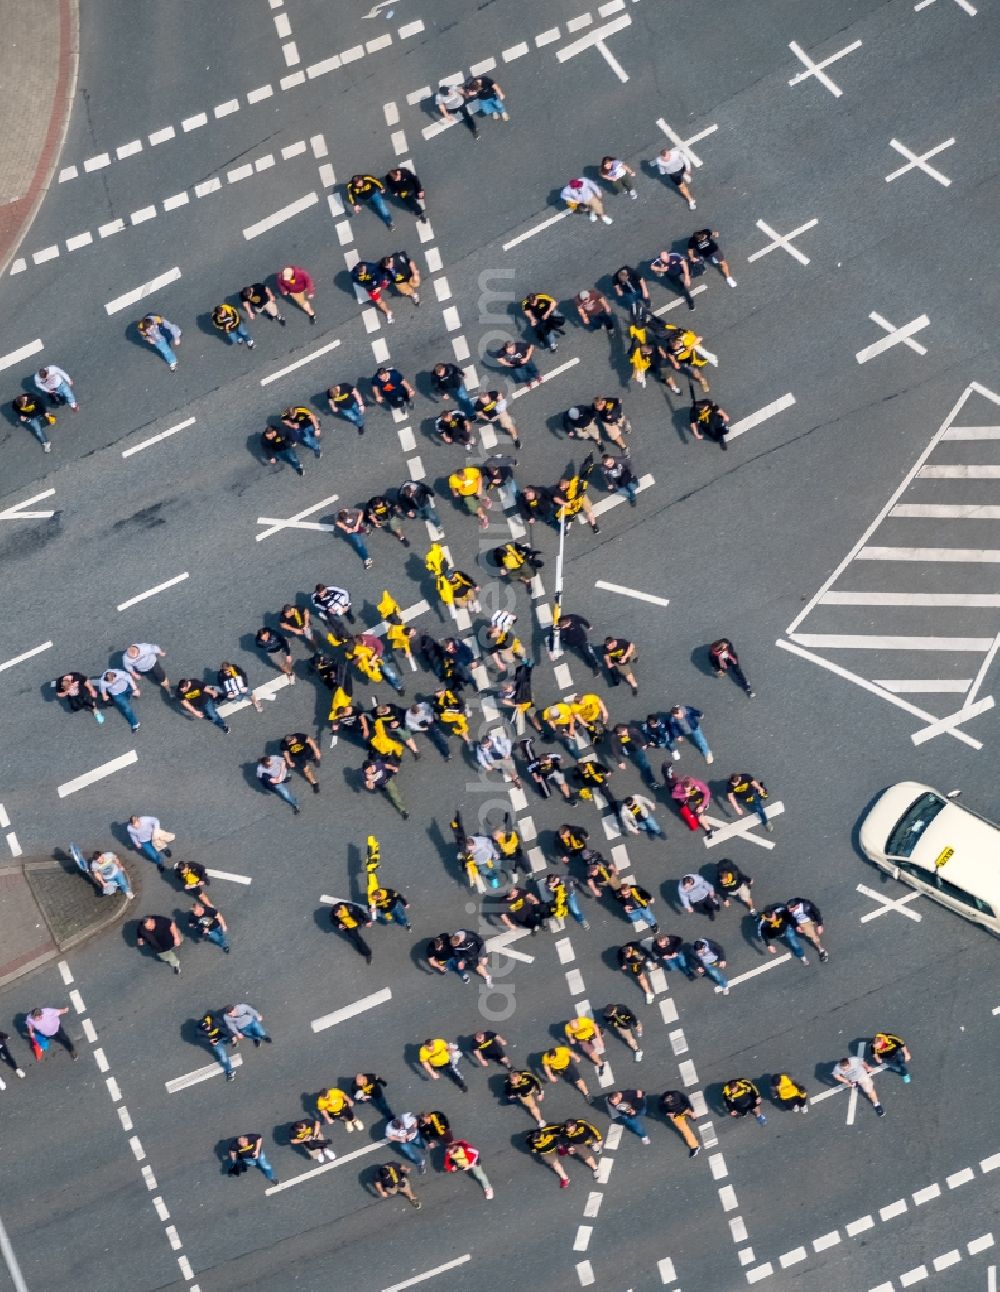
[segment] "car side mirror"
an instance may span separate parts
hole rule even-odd
[[[962,789],[955,789],[946,793],[946,797],[950,800],[956,799],[960,797],[962,793]]]
[[[900,877],[900,873],[899,868],[894,866],[892,870],[892,876],[894,880],[898,881]]]

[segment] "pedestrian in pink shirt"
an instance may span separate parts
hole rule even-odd
[[[37,1037],[44,1038],[42,1045],[43,1050],[53,1040],[58,1041],[70,1054],[74,1061],[80,1057],[62,1022],[62,1017],[69,1012],[69,1007],[36,1007],[27,1016],[27,1028],[30,1041],[35,1042]]]
[[[678,803],[681,817],[692,831],[701,827],[710,838],[715,831],[705,818],[705,814],[711,801],[711,793],[706,783],[690,776],[685,776],[675,780],[670,796]]]
[[[284,296],[289,297],[307,314],[311,325],[316,323],[316,315],[309,302],[315,295],[315,286],[314,281],[305,269],[295,266],[286,266],[280,272],[277,278],[278,291]]]

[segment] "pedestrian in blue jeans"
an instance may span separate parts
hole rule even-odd
[[[137,698],[140,694],[138,686],[132,676],[127,672],[109,669],[102,674],[97,683],[102,698],[106,703],[110,700],[130,725],[132,732],[139,730],[140,722],[130,704],[129,697],[133,693]]]
[[[795,921],[785,904],[771,904],[763,909],[758,919],[757,928],[758,935],[764,942],[769,954],[776,954],[777,950],[775,943],[779,939],[784,941],[794,955],[805,965],[809,963],[796,931]]]
[[[45,407],[40,396],[25,393],[18,396],[13,400],[12,407],[14,413],[22,424],[27,426],[36,440],[40,443],[46,453],[51,451],[51,444],[46,434],[45,427],[48,423]]]
[[[129,819],[127,830],[130,839],[136,850],[156,865],[161,872],[165,869],[165,858],[170,858],[172,854],[169,847],[158,849],[154,842],[154,837],[163,832],[159,819],[153,816],[132,815]]]
[[[355,214],[359,214],[362,204],[369,206],[390,231],[393,227],[392,215],[384,199],[385,184],[373,175],[355,174],[348,183],[346,190],[347,199]]]
[[[729,995],[729,981],[722,971],[726,964],[725,954],[721,945],[708,939],[699,939],[693,943],[691,949],[695,964],[695,973],[699,976],[708,976],[722,991],[723,995]]]
[[[671,751],[674,760],[680,759],[680,752],[676,745],[681,738],[687,738],[702,754],[709,765],[714,761],[714,757],[700,725],[704,713],[690,706],[677,705],[671,709],[668,716],[669,732],[668,747]]]
[[[235,1075],[229,1053],[226,1047],[227,1035],[221,1023],[212,1012],[207,1012],[199,1021],[199,1029],[219,1063],[228,1081],[234,1080]]]
[[[144,316],[138,323],[138,330],[143,340],[158,352],[173,372],[177,366],[177,357],[172,346],[179,345],[182,330],[164,317],[151,313]]]
[[[427,1145],[420,1133],[415,1115],[411,1112],[405,1112],[391,1119],[385,1127],[386,1138],[406,1157],[417,1166],[421,1173],[426,1172],[426,1157]]]
[[[188,678],[184,678],[177,684],[176,695],[181,707],[194,718],[201,720],[209,720],[226,734],[230,734],[230,728],[220,715],[216,706],[216,701],[221,698],[221,692],[217,687]]]
[[[283,758],[278,755],[265,756],[257,763],[256,774],[261,781],[264,787],[275,793],[291,806],[297,816],[301,810],[297,800],[292,794],[287,784],[289,770]]]
[[[230,947],[227,937],[227,925],[219,909],[196,901],[189,916],[189,927],[201,936],[213,942],[228,954]]]
[[[238,1044],[241,1039],[248,1038],[252,1039],[256,1048],[263,1042],[271,1043],[271,1038],[262,1027],[262,1015],[251,1005],[245,1002],[225,1007],[224,1021],[231,1035],[233,1045]]]
[[[276,465],[276,460],[280,458],[293,468],[299,476],[304,475],[304,469],[293,447],[290,436],[269,425],[265,429],[261,437],[262,450],[267,461],[272,465]]]
[[[257,1133],[242,1134],[231,1142],[228,1155],[231,1162],[230,1174],[241,1174],[239,1164],[243,1163],[243,1169],[249,1166],[255,1166],[260,1169],[270,1183],[275,1184],[279,1182],[263,1150],[263,1136]]]
[[[530,385],[538,385],[541,380],[538,368],[532,360],[535,347],[527,342],[507,341],[497,355],[497,361],[511,372],[512,379],[519,384],[526,382]]]
[[[614,1091],[606,1097],[606,1106],[608,1114],[612,1121],[620,1122],[641,1140],[644,1145],[651,1143],[641,1116],[646,1114],[647,1104],[645,1092],[641,1090]]]
[[[689,980],[693,980],[696,975],[690,963],[681,938],[675,935],[658,934],[654,937],[645,939],[640,942],[641,947],[655,964],[666,971],[681,971]]]
[[[646,743],[642,730],[633,724],[620,723],[615,725],[610,734],[610,745],[612,754],[620,769],[624,770],[629,759],[634,762],[645,784],[652,789],[657,783],[645,751]]]
[[[338,384],[329,388],[327,394],[329,410],[333,414],[342,417],[354,424],[359,434],[364,434],[364,424],[365,404],[362,396],[354,385],[348,382]]]
[[[364,512],[362,508],[342,508],[337,514],[335,521],[336,528],[343,536],[363,562],[366,569],[370,567],[372,563],[369,553],[362,536],[366,531]]]

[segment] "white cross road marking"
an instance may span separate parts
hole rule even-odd
[[[711,818],[706,814],[705,820],[713,826],[714,832],[711,837],[705,836],[703,845],[707,848],[711,848],[735,836],[740,836],[749,841],[769,849],[774,849],[774,843],[751,833],[761,824],[757,814],[749,814],[733,822],[723,822],[716,818]],[[765,815],[769,820],[784,813],[785,809],[781,801],[766,804]]]
[[[0,520],[47,519],[55,515],[55,510],[41,511],[25,511],[24,509],[55,494],[55,490],[52,488],[8,508],[0,512]]]
[[[793,86],[813,76],[835,97],[843,95],[840,87],[822,70],[831,64],[862,46],[862,41],[858,40],[819,63],[814,63],[796,42],[789,42],[789,48],[805,66],[807,70],[797,74],[788,82],[789,86]]]
[[[967,703],[959,710],[930,724],[926,727],[910,735],[914,745],[921,745],[941,734],[948,733],[953,733],[959,724],[993,708],[994,700],[992,696],[988,696],[972,704]]]
[[[970,16],[976,16],[978,10],[967,0],[953,0],[964,12]],[[919,3],[914,5],[914,11],[918,12],[928,7],[936,1],[934,0],[919,0]]]
[[[867,923],[886,914],[890,911],[896,911],[914,922],[919,922],[923,919],[919,913],[908,909],[908,904],[918,899],[922,895],[916,891],[907,894],[903,897],[898,899],[888,898],[862,884],[857,884],[857,891],[863,895],[870,898],[879,904],[879,908],[866,914],[860,918],[860,923]]]
[[[340,495],[333,495],[285,520],[277,520],[270,518],[257,517],[257,523],[269,526],[255,537],[258,542],[284,529],[293,528],[314,528],[314,525],[301,525],[306,517],[310,516],[337,501]]]
[[[889,146],[908,159],[907,164],[894,171],[885,177],[886,182],[892,182],[901,176],[914,169],[918,169],[924,172],[943,186],[947,187],[951,185],[951,179],[934,168],[926,164],[928,159],[954,145],[956,139],[952,138],[921,155],[917,155],[894,138],[889,141]]]
[[[792,245],[793,239],[818,224],[818,218],[815,218],[786,235],[780,235],[769,225],[761,220],[756,220],[757,227],[772,239],[773,241],[760,250],[747,257],[747,263],[752,263],[780,247],[804,266],[810,263],[810,259]]]
[[[671,141],[678,148],[683,152],[695,167],[699,167],[704,164],[701,159],[694,151],[691,145],[709,136],[718,130],[717,122],[686,139],[682,139],[663,118],[659,118],[656,123],[659,128]]]
[[[615,58],[605,44],[605,39],[631,25],[631,17],[626,14],[600,27],[596,28],[580,39],[556,51],[557,60],[561,63],[590,48],[597,49],[620,81],[625,84],[629,79],[628,75]]]
[[[927,723],[936,721],[935,716],[884,689],[879,685],[848,670],[790,640],[778,639],[775,644],[780,648],[790,653],[797,655],[877,696]],[[948,733],[961,742],[976,750],[982,750],[982,743],[960,729],[951,729]]]
[[[921,356],[926,355],[927,349],[920,343],[912,339],[910,335],[901,338],[901,343],[905,345],[914,352]],[[868,317],[887,332],[891,333],[895,331],[894,326],[878,313],[873,311]]]
[[[856,357],[858,364],[862,364],[879,355],[897,344],[910,344],[909,340],[914,334],[929,326],[929,317],[925,314],[898,328],[890,324],[874,312],[869,315],[870,319],[890,334],[857,352]],[[926,354],[926,349],[918,344],[915,348],[918,354]]]

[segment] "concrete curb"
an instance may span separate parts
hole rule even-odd
[[[48,127],[32,178],[24,197],[11,204],[23,210],[17,223],[0,244],[0,276],[4,273],[31,227],[38,210],[50,187],[52,177],[64,144],[76,91],[79,67],[79,0],[59,0],[59,48],[54,99]]]
[[[12,970],[0,973],[0,988],[32,973],[115,924],[120,922],[129,904],[122,893],[100,900],[107,905],[106,913],[102,904],[101,917],[74,934],[61,938],[32,882],[32,875],[41,872],[61,872],[67,883],[85,885],[89,882],[81,875],[77,876],[67,872],[63,863],[52,858],[38,859],[29,858],[18,862],[0,865],[0,883],[7,877],[21,874],[34,902],[38,916],[42,922],[52,945],[30,960],[20,964]],[[129,875],[135,889],[134,878],[130,870]]]

